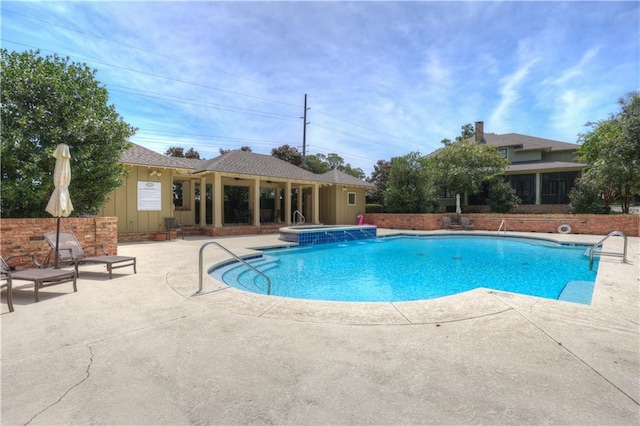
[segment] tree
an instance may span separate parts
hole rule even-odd
[[[338,170],[357,178],[361,180],[363,180],[366,178],[366,174],[364,172],[361,168],[354,168],[348,163],[338,168]]]
[[[230,149],[225,149],[221,148],[220,147],[219,152],[221,155],[230,152],[234,150]],[[249,152],[253,152],[251,148],[247,146],[244,146],[239,149],[242,151]]]
[[[325,173],[329,171],[329,164],[326,160],[326,155],[318,153],[319,154],[315,154],[307,155],[304,163],[303,167],[312,172],[312,173],[321,174]]]
[[[53,190],[53,175],[55,160],[51,155],[60,142],[70,146],[72,178],[69,190],[76,214],[96,214],[112,191],[121,185],[126,169],[119,161],[122,154],[130,145],[127,139],[135,134],[136,129],[124,122],[113,106],[108,104],[108,91],[95,79],[96,71],[83,64],[71,63],[69,58],[63,58],[57,55],[42,57],[39,51],[11,52],[1,49],[2,69],[1,94],[1,173],[2,193],[0,210],[3,217],[48,217],[45,208]]]
[[[180,147],[171,147],[169,148],[168,148],[164,155],[172,157],[184,158],[185,157],[184,152],[184,148]]]
[[[384,192],[386,191],[387,187],[388,178],[391,168],[392,159],[391,161],[384,160],[380,160],[374,165],[374,169],[367,181],[375,185],[375,188],[369,191],[368,194],[369,202],[384,205]]]
[[[606,207],[616,199],[620,199],[621,207],[624,213],[629,213],[629,202],[632,195],[640,189],[640,92],[631,92],[617,102],[621,105],[621,111],[605,120],[587,123],[592,130],[580,136],[582,144],[579,150],[579,159],[588,164],[581,179],[585,185],[594,186],[600,189]]]
[[[469,125],[465,125],[461,134],[454,143],[446,139],[442,141],[445,147],[435,152],[429,159],[432,163],[438,185],[449,188],[453,194],[473,194],[479,192],[483,183],[492,181],[497,177],[501,175],[509,163],[507,159],[499,153],[498,149],[484,143],[479,143],[469,136]]]
[[[364,172],[361,168],[354,168],[349,164],[344,164],[344,159],[336,153],[330,153],[326,155],[320,153],[313,155],[308,155],[303,167],[312,172],[318,174],[323,174],[331,170],[339,170],[357,178],[364,180],[366,176]]]
[[[174,157],[182,158],[201,159],[199,153],[192,148],[184,152],[184,148],[180,147],[171,147],[167,149],[164,155]]]
[[[461,134],[457,136],[454,141],[446,138],[441,141],[446,147],[455,142],[459,142],[470,139],[475,136],[475,133],[473,125],[469,123],[461,126]]]
[[[297,166],[302,166],[303,160],[302,154],[299,152],[297,148],[289,146],[290,145],[286,144],[280,147],[272,149],[271,155],[275,157],[288,162]]]
[[[387,188],[384,194],[384,199],[386,211],[394,213],[429,213],[435,211],[437,206],[436,193],[436,188],[433,184],[429,162],[417,152],[413,152],[401,157],[394,158],[391,163],[391,167],[388,178]]]

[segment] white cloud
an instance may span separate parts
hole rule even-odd
[[[10,40],[90,60],[89,64],[99,70],[98,79],[107,86],[119,113],[139,130],[140,143],[163,150],[178,143],[190,143],[211,157],[220,149],[251,145],[255,152],[266,153],[283,143],[299,147],[302,137],[302,103],[304,94],[309,93],[310,121],[308,139],[312,152],[336,152],[348,162],[369,172],[377,161],[419,150],[425,154],[439,148],[441,139],[455,137],[463,124],[484,119],[486,131],[503,132],[511,131],[562,140],[582,130],[583,118],[596,119],[621,95],[638,87],[638,5],[634,3],[406,2],[108,2],[40,3],[3,2],[3,46],[23,51],[24,47],[6,41]],[[266,111],[289,119],[267,118],[258,111]],[[131,94],[138,90],[162,99],[157,99]]]

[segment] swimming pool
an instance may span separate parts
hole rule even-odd
[[[540,239],[470,236],[403,236],[338,243],[324,244],[299,248],[265,251],[264,255],[252,260],[252,264],[267,275],[271,281],[271,295],[307,299],[342,301],[381,302],[405,301],[435,298],[459,293],[479,287],[540,297],[590,303],[597,267],[591,272],[588,267],[588,257],[583,254],[588,246],[562,244]],[[249,268],[235,264],[212,271],[212,275],[229,285],[247,291],[265,294],[266,281]]]

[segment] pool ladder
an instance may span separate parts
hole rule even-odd
[[[507,224],[506,220],[502,220],[500,225],[496,234],[496,238],[500,236],[501,229],[503,231],[504,235],[506,235],[507,229]]]
[[[269,277],[249,263],[223,246],[219,243],[215,241],[210,241],[202,245],[199,251],[199,280],[198,289],[196,293],[202,292],[203,286],[203,252],[205,248],[209,245],[215,245],[223,250],[229,254],[238,261],[251,269],[264,278],[267,282],[267,295],[270,295],[271,291],[271,281]]]
[[[295,210],[293,214],[293,218],[294,224],[295,226],[299,225],[304,224],[306,220],[304,216],[299,210]],[[296,222],[296,215],[298,215],[299,216],[301,220],[300,222]]]
[[[622,257],[624,263],[626,263],[627,253],[627,237],[625,233],[621,231],[612,231],[606,236],[598,242],[592,246],[589,250],[589,270],[593,270],[594,257],[596,254],[600,256],[605,255],[620,257]],[[623,249],[623,253],[608,252],[604,252],[594,253],[598,246],[602,246],[605,240],[613,236],[619,236],[623,237],[624,243]]]

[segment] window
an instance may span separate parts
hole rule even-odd
[[[349,192],[348,195],[348,205],[356,205],[356,193],[354,192]]]
[[[508,158],[508,149],[504,148],[500,148],[498,151],[504,158]]]
[[[173,181],[173,203],[176,210],[190,210],[190,182],[185,180],[186,181]]]
[[[541,203],[544,204],[568,204],[570,200],[569,199],[568,194],[575,185],[575,180],[580,176],[580,172],[560,172],[558,173],[548,173],[542,174]]]
[[[535,185],[535,174],[525,174],[521,175],[511,175],[508,177],[510,185],[515,189],[517,195],[521,200],[521,204],[535,204],[536,200]]]
[[[451,191],[450,188],[446,187],[442,187],[440,188],[439,188],[437,196],[439,198],[454,198],[454,196]]]
[[[183,182],[174,182],[173,185],[173,203],[176,208],[183,207],[184,201],[184,187]]]

